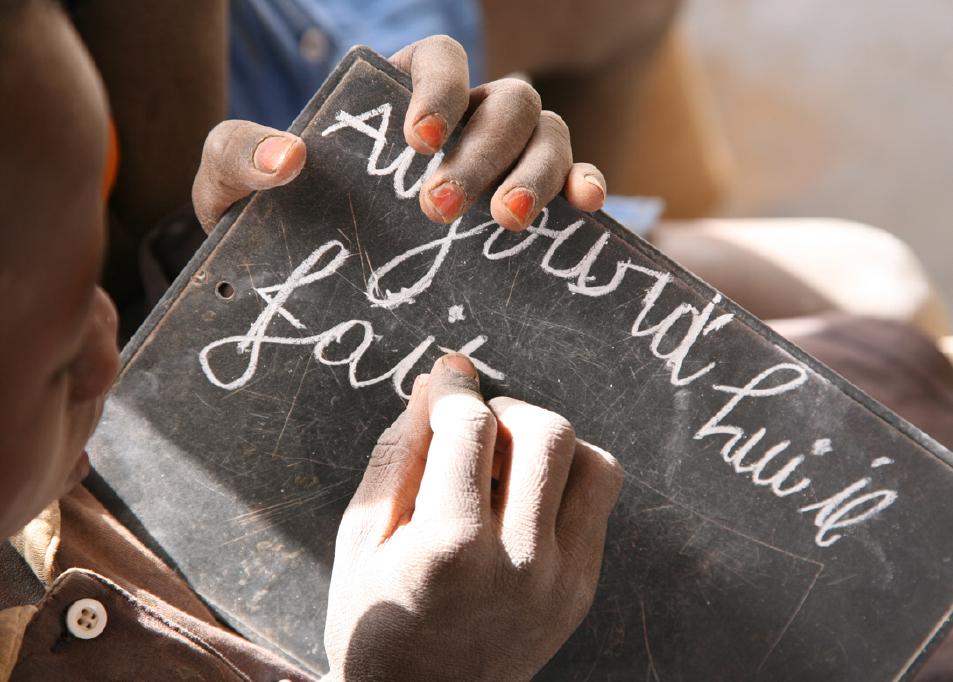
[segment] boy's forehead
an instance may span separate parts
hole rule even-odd
[[[48,0],[29,0],[21,10],[6,14],[0,11],[0,114],[5,142],[14,142],[18,151],[38,145],[45,151],[61,151],[63,155],[84,145],[101,142],[107,113],[103,88],[89,55],[65,13]],[[36,132],[42,136],[25,135],[21,133]],[[5,153],[12,151],[5,145]]]

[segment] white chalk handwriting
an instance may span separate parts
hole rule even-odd
[[[453,246],[468,239],[483,239],[481,255],[491,262],[526,256],[536,242],[549,242],[537,265],[546,275],[564,281],[569,292],[594,299],[618,292],[626,281],[634,283],[640,307],[628,331],[633,339],[647,339],[649,351],[666,365],[671,386],[682,389],[714,371],[718,361],[692,358],[708,337],[728,327],[734,317],[731,312],[721,312],[722,296],[716,293],[701,308],[685,300],[666,310],[660,302],[674,280],[671,273],[633,263],[629,257],[614,261],[603,255],[612,235],[605,231],[583,230],[587,221],[579,219],[560,229],[550,225],[550,212],[545,207],[535,222],[520,235],[506,235],[512,245],[499,247],[505,230],[491,220],[465,226],[466,215],[456,220],[438,237],[404,251],[371,270],[363,293],[371,306],[390,310],[413,303],[432,287]],[[360,362],[380,338],[369,320],[351,318],[314,335],[289,336],[270,331],[278,315],[298,333],[308,328],[287,306],[294,291],[337,274],[351,254],[341,242],[332,239],[315,250],[281,283],[254,289],[265,305],[246,333],[210,342],[199,354],[201,368],[211,383],[227,391],[242,388],[254,377],[264,344],[311,346],[315,360],[327,366],[347,366],[350,385],[357,390],[390,380],[396,394],[406,398],[405,379],[437,340],[428,335],[387,371],[368,378],[359,373]],[[818,500],[814,481],[801,471],[810,463],[804,454],[788,455],[792,440],[769,438],[767,426],[744,428],[741,414],[751,403],[762,404],[799,389],[809,381],[810,371],[798,362],[781,362],[758,373],[740,387],[714,382],[706,388],[730,396],[720,409],[695,431],[695,441],[725,436],[719,452],[731,471],[779,498],[810,495],[809,500]],[[393,106],[388,103],[356,115],[341,110],[321,135],[327,137],[349,129],[372,141],[365,172],[373,176],[393,176],[393,192],[398,199],[413,198],[440,163],[443,154],[434,154],[420,177],[408,187],[406,175],[416,155],[408,145],[386,166],[379,167],[380,158],[389,143],[387,136]],[[827,548],[843,537],[843,530],[872,519],[895,502],[899,493],[885,488],[867,491],[874,481],[866,475],[820,501],[797,507],[799,514],[814,512],[815,545]],[[506,375],[473,355],[489,340],[482,332],[456,350],[470,357],[481,374],[503,381]],[[213,366],[212,357],[230,349],[241,359],[238,370],[223,378]],[[805,450],[816,461],[834,450],[830,437],[815,438]],[[578,254],[578,241],[592,233],[596,235],[583,256],[569,266],[555,266],[571,251]],[[449,323],[467,320],[462,304],[449,308]],[[875,469],[893,462],[889,457],[878,457],[870,466]],[[422,269],[420,259],[429,259],[429,267]],[[570,250],[564,247],[572,239],[576,245]],[[438,349],[447,353],[452,349],[437,345]]]

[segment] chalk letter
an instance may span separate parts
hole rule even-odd
[[[832,496],[820,502],[800,508],[801,513],[818,510],[813,524],[820,529],[816,535],[815,542],[819,547],[827,547],[835,543],[843,535],[837,534],[828,537],[828,533],[835,529],[848,527],[866,521],[891,505],[897,499],[898,493],[892,490],[880,490],[864,494],[848,502],[853,495],[868,486],[872,480],[868,477],[859,480]],[[855,508],[865,505],[871,502],[875,503],[853,517],[847,517],[848,513]]]

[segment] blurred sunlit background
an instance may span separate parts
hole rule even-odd
[[[711,108],[726,142],[731,167],[721,200],[713,208],[714,214],[738,217],[789,216],[840,217],[864,222],[895,232],[915,250],[948,305],[953,301],[953,49],[953,1],[839,0],[690,0],[684,5],[678,28],[700,67]]]

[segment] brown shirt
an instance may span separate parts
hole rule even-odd
[[[109,514],[87,490],[80,485],[12,540],[17,552],[0,552],[0,609],[0,642],[0,680],[144,680],[315,680],[303,670],[223,628],[190,588]],[[39,601],[30,601],[39,585]]]

